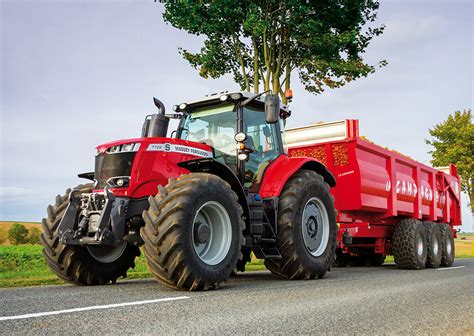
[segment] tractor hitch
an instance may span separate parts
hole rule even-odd
[[[94,245],[115,246],[119,244],[123,241],[126,216],[130,199],[121,197],[115,197],[111,191],[106,187],[103,193],[99,193],[81,194],[76,190],[71,191],[67,208],[58,228],[59,232],[60,242],[65,245]]]

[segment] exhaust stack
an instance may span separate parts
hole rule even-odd
[[[159,109],[159,113],[146,116],[142,129],[142,137],[166,137],[169,123],[169,118],[165,116],[165,107],[163,103],[158,99],[154,97],[153,99],[155,106]]]

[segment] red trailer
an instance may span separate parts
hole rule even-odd
[[[461,225],[460,200],[460,182],[456,166],[452,165],[446,168],[438,169],[427,166],[397,152],[381,147],[359,136],[359,120],[344,120],[290,129],[286,130],[286,138],[289,149],[289,155],[295,157],[312,157],[323,163],[335,176],[337,183],[331,191],[335,198],[335,207],[338,211],[339,230],[338,234],[337,263],[341,266],[351,263],[362,265],[383,263],[385,256],[393,254],[398,264],[412,268],[451,266],[454,256],[454,246],[455,226]],[[427,249],[423,249],[423,244],[427,245]]]

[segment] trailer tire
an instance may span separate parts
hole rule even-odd
[[[112,262],[101,262],[91,255],[89,251],[86,247],[78,246],[65,246],[59,242],[59,238],[58,227],[68,204],[68,199],[71,189],[67,189],[65,195],[57,195],[55,205],[49,205],[47,209],[48,217],[42,220],[42,227],[43,231],[40,237],[40,241],[43,247],[43,255],[49,267],[58,277],[67,282],[79,285],[103,285],[111,282],[115,283],[120,276],[126,277],[127,269],[135,267],[134,261],[135,257],[140,255],[140,251],[138,247],[127,244],[122,248]],[[74,188],[84,193],[88,193],[92,191],[92,184],[83,184]]]
[[[289,179],[283,189],[279,201],[279,209],[277,225],[277,235],[276,244],[283,259],[265,259],[265,265],[275,276],[286,279],[307,279],[322,278],[331,267],[335,256],[337,227],[336,220],[336,213],[334,207],[334,200],[322,176],[313,171],[307,170],[300,170]],[[314,248],[307,243],[315,244]],[[316,239],[312,242],[309,238]]]
[[[408,219],[404,219],[398,222],[392,239],[393,247],[393,252],[395,263],[402,268],[409,269],[423,269],[425,266],[427,258],[427,244],[426,231],[422,223],[415,219],[410,218]]]
[[[166,187],[158,186],[159,192],[156,196],[149,196],[150,207],[142,213],[146,224],[143,230],[144,252],[150,270],[158,281],[169,288],[192,291],[214,289],[219,288],[222,282],[227,281],[234,270],[241,255],[241,250],[244,240],[242,232],[245,228],[245,224],[242,218],[243,211],[237,196],[228,183],[216,175],[205,173],[192,173],[170,181]]]
[[[427,256],[426,267],[431,268],[437,268],[440,266],[442,258],[441,232],[438,224],[431,222],[426,221],[422,223],[425,227],[427,239]]]
[[[454,261],[455,255],[455,247],[453,234],[451,228],[448,224],[442,224],[439,226],[441,233],[441,242],[442,256],[440,265],[443,267],[451,267]]]

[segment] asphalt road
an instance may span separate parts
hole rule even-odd
[[[374,268],[350,268],[333,270],[324,280],[304,281],[290,281],[276,280],[269,272],[256,272],[240,274],[219,290],[193,293],[168,290],[151,279],[147,280],[123,281],[115,285],[93,287],[51,286],[0,290],[0,333],[7,335],[45,334],[152,334],[156,335],[173,334],[258,334],[267,333],[290,334],[326,333],[403,334],[474,334],[474,259],[457,259],[453,268],[416,271],[399,270],[393,264]]]

